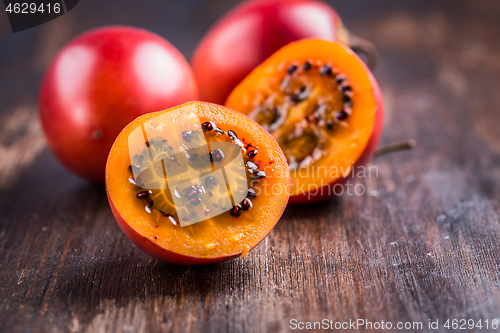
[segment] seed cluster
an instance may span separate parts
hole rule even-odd
[[[144,151],[132,158],[133,163],[129,167],[130,175],[127,180],[136,189],[136,197],[145,203],[145,209],[148,213],[152,213],[152,209],[156,210],[166,218],[174,225],[179,225],[175,206],[170,198],[168,203],[164,202],[166,197],[159,192],[166,190],[148,189],[141,178],[142,174],[149,170],[141,170],[141,165],[148,153]],[[184,131],[181,136],[183,141],[187,143],[200,139],[199,135],[215,135],[214,139],[230,141],[237,145],[243,153],[247,175],[247,181],[266,178],[265,172],[259,169],[260,162],[254,160],[258,153],[258,148],[251,143],[243,143],[232,129],[226,132],[218,128],[214,122],[206,122],[201,125],[201,130]],[[217,179],[211,175],[200,179],[200,183],[186,188],[180,193],[174,188],[174,195],[178,198],[185,198],[186,205],[198,206],[202,201],[202,195],[206,193],[215,200],[214,192],[219,186]],[[223,150],[219,148],[203,154],[202,149],[198,150],[193,148],[185,151],[186,159],[189,166],[200,168],[208,163],[223,162],[226,156]],[[258,197],[254,188],[249,188],[245,199],[240,203],[236,203],[229,210],[229,214],[235,217],[240,216],[243,211],[247,211],[253,207],[252,199]],[[145,143],[148,149],[153,149],[156,154],[167,153],[173,149],[165,139],[157,138]],[[174,156],[163,160],[163,165],[169,172],[176,171],[182,172],[187,170],[187,166],[183,165],[179,159]],[[190,215],[182,217],[184,221],[188,221],[197,214],[191,209]],[[210,209],[208,208],[203,211],[206,216],[210,216]],[[160,207],[155,206],[155,200],[160,200]],[[135,180],[134,174],[140,174]],[[257,182],[252,181],[252,186]],[[214,201],[214,207],[218,207]]]
[[[318,62],[307,61],[301,64],[295,62],[288,66],[278,89],[272,88],[268,95],[258,95],[255,107],[249,115],[276,137],[283,149],[291,169],[305,167],[323,154],[317,148],[326,142],[326,137],[334,133],[336,126],[347,126],[346,119],[351,115],[353,90],[345,75],[339,73],[329,64],[322,64]],[[302,120],[298,115],[297,109],[302,116]],[[291,109],[295,110],[290,118]]]

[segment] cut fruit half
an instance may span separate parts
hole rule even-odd
[[[320,201],[344,191],[338,187],[359,168],[371,159],[379,141],[383,123],[383,105],[379,86],[366,66],[351,50],[338,43],[314,39],[306,39],[287,45],[270,57],[241,82],[229,96],[225,105],[252,117],[274,136],[283,150],[290,168],[292,184],[290,203],[299,203]]]
[[[208,103],[192,102],[171,109],[139,117],[127,126],[118,137],[111,150],[106,167],[106,181],[108,198],[115,218],[124,232],[141,250],[158,259],[173,263],[186,265],[205,264],[229,259],[246,254],[264,238],[278,221],[288,201],[290,182],[285,158],[275,139],[250,118],[224,107]]]

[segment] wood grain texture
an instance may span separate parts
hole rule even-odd
[[[486,0],[443,2],[358,1],[335,4],[349,29],[377,44],[381,62],[376,72],[388,108],[383,143],[413,138],[419,143],[417,149],[380,157],[373,162],[378,168],[378,177],[361,181],[368,188],[365,196],[347,196],[318,205],[289,208],[268,238],[244,259],[203,267],[179,267],[153,260],[133,246],[119,229],[112,216],[103,186],[90,184],[65,171],[45,147],[35,110],[38,86],[48,60],[67,39],[87,29],[104,24],[130,24],[144,26],[163,35],[185,52],[190,52],[206,28],[234,3],[230,1],[145,2],[139,9],[130,2],[109,1],[103,2],[82,1],[62,22],[55,22],[13,35],[5,23],[0,24],[0,332],[188,332],[289,332],[291,318],[306,321],[364,319],[372,321],[411,322],[440,319],[440,332],[452,332],[441,327],[446,319],[500,319],[500,43],[500,3]]]

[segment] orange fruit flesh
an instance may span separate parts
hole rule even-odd
[[[290,187],[286,161],[276,141],[264,130],[250,119],[227,108],[208,103],[192,102],[175,108],[139,117],[125,128],[115,142],[109,155],[106,170],[107,191],[119,221],[124,221],[138,234],[147,239],[155,246],[170,252],[196,258],[213,258],[247,253],[265,237],[279,219],[287,203]],[[247,210],[239,209],[240,216],[232,216],[231,212],[247,195],[247,188],[253,188],[258,196],[250,198],[252,207]],[[204,131],[200,125],[209,122],[220,131]],[[258,171],[265,172],[265,178],[253,177]],[[248,152],[254,150],[259,152],[250,159]],[[227,134],[231,129],[237,136],[237,140]],[[137,197],[142,193],[147,196],[142,199]]]
[[[372,134],[375,122],[376,104],[370,79],[365,67],[352,52],[340,44],[313,39],[291,43],[277,52],[257,68],[238,85],[228,98],[226,106],[248,115],[266,128],[277,140],[284,152],[290,167],[292,183],[291,195],[298,195],[334,182],[348,176],[356,162],[362,155]]]

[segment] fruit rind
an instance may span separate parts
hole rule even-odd
[[[256,142],[266,142],[266,147],[260,147],[260,154],[274,161],[273,167],[281,172],[279,183],[283,185],[283,191],[273,196],[273,200],[261,200],[260,203],[255,203],[253,208],[245,213],[260,212],[254,217],[263,216],[269,217],[269,223],[255,224],[257,238],[248,240],[248,243],[237,251],[215,255],[209,254],[219,252],[207,252],[208,255],[185,253],[165,242],[165,237],[155,238],[153,231],[148,225],[148,221],[144,212],[134,215],[133,208],[127,206],[126,202],[121,202],[126,194],[123,191],[132,193],[131,199],[138,200],[132,190],[120,189],[121,183],[133,187],[127,178],[126,173],[116,171],[119,165],[124,165],[123,157],[118,157],[121,155],[128,156],[128,149],[123,143],[131,128],[154,117],[158,114],[166,111],[150,114],[140,117],[126,127],[118,137],[113,146],[107,162],[106,171],[106,177],[107,193],[112,211],[119,225],[130,240],[139,248],[148,254],[158,259],[172,263],[183,265],[198,265],[222,261],[237,257],[253,248],[264,239],[280,218],[288,201],[290,186],[290,181],[286,163],[279,147],[275,140],[257,124],[247,117],[224,107],[209,103],[195,102],[190,102],[172,109],[191,108],[203,110],[200,120],[206,121],[205,115],[209,115],[212,122],[224,124],[225,129],[233,128],[248,137],[252,136],[252,140]],[[193,226],[203,225],[203,221]],[[178,230],[182,227],[177,226]]]

